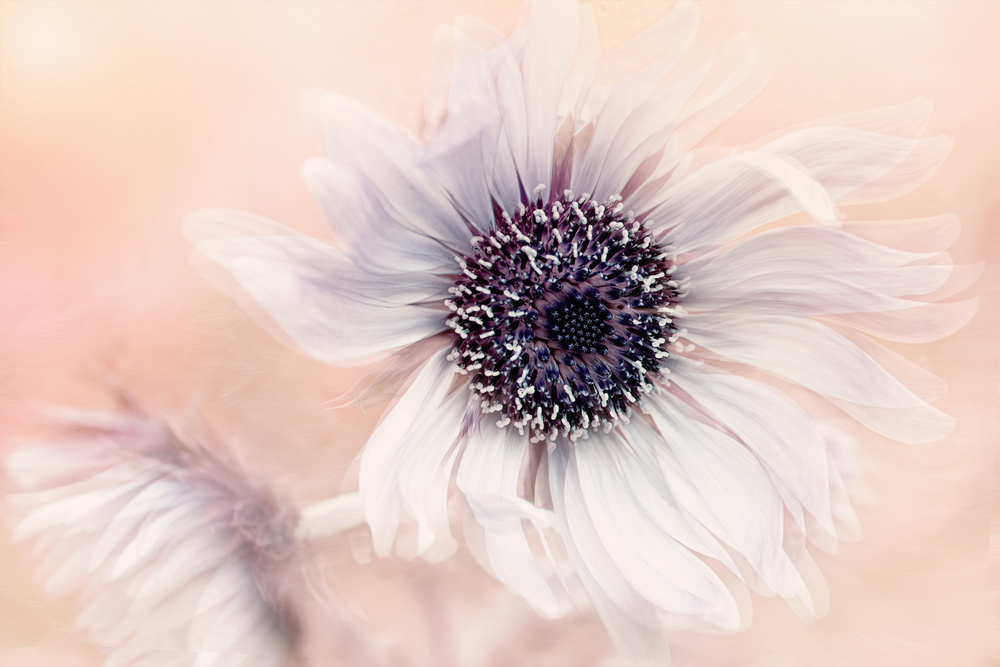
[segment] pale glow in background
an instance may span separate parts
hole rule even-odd
[[[85,72],[95,55],[97,45],[92,42],[93,36],[88,33],[86,27],[79,24],[63,5],[50,4],[23,5],[7,17],[4,32],[3,54],[6,61],[16,70],[24,73],[26,79],[32,82],[44,84],[55,79],[53,86],[66,83],[69,79],[78,79],[81,72]]]
[[[303,503],[333,495],[383,407],[333,409],[331,402],[364,372],[330,369],[278,344],[192,271],[178,224],[185,214],[206,206],[242,207],[318,236],[324,234],[320,216],[298,173],[304,159],[319,153],[299,112],[300,94],[310,88],[336,91],[360,100],[413,131],[418,131],[435,27],[470,12],[509,32],[521,7],[518,2],[417,0],[82,1],[8,0],[0,7],[0,447],[46,433],[33,416],[38,405],[52,403],[107,409],[124,390],[154,415],[203,419],[235,439],[250,460],[269,471],[281,489]],[[927,97],[937,104],[927,134],[947,133],[956,139],[951,157],[926,185],[896,201],[846,211],[851,218],[902,218],[956,212],[964,228],[952,251],[957,263],[986,262],[979,314],[966,329],[938,344],[892,348],[949,381],[951,390],[938,406],[958,419],[955,434],[933,445],[902,446],[855,427],[862,475],[855,500],[866,537],[835,555],[816,557],[831,586],[831,614],[807,627],[782,602],[756,598],[751,631],[733,636],[678,635],[673,642],[677,665],[941,665],[979,667],[990,655],[1000,665],[999,556],[990,556],[991,519],[1000,506],[994,469],[1000,378],[1000,130],[1000,3],[993,0],[932,1],[704,0],[700,40],[722,46],[742,30],[774,47],[777,69],[766,90],[705,141],[736,146],[804,120]],[[394,560],[358,566],[346,545],[333,543],[326,554],[334,589],[417,665],[599,665],[609,649],[598,623],[582,615],[551,624],[536,618],[463,555],[436,567]],[[72,600],[47,598],[31,577],[31,557],[0,532],[0,665],[7,667],[92,667],[101,657],[72,626]],[[620,43],[670,9],[669,1],[617,0],[593,4],[606,47]]]

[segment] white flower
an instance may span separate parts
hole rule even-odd
[[[299,549],[294,534],[298,522],[295,512],[280,507],[268,493],[252,484],[232,461],[207,448],[181,440],[165,428],[133,416],[74,415],[71,425],[77,436],[58,445],[22,447],[7,459],[8,476],[25,492],[10,496],[9,503],[22,517],[15,527],[15,539],[33,538],[49,593],[80,594],[86,604],[76,621],[109,656],[105,666],[136,665],[218,667],[283,665],[301,626],[290,586]]]
[[[455,54],[447,95],[431,96],[424,144],[355,103],[332,94],[323,100],[322,115],[329,157],[307,162],[305,175],[342,246],[334,248],[248,214],[222,210],[197,213],[188,228],[201,251],[226,268],[305,351],[331,364],[357,363],[391,353],[414,368],[411,381],[371,437],[361,456],[360,489],[377,554],[390,554],[401,518],[416,520],[418,553],[449,544],[448,487],[453,477],[480,525],[491,570],[544,615],[559,616],[582,592],[593,604],[622,653],[633,664],[663,664],[662,612],[725,629],[740,627],[741,615],[720,570],[788,599],[807,613],[822,612],[788,550],[800,534],[824,547],[835,546],[843,485],[829,451],[835,441],[794,401],[761,378],[768,375],[818,394],[879,433],[907,442],[939,439],[952,423],[907,386],[935,391],[937,381],[864,335],[904,342],[932,340],[956,331],[971,315],[976,303],[925,304],[952,274],[946,257],[883,247],[860,236],[877,232],[880,223],[839,223],[836,206],[889,199],[921,183],[941,161],[951,145],[946,139],[916,139],[930,110],[923,101],[858,115],[838,125],[817,124],[712,160],[691,147],[757,90],[751,45],[740,39],[719,61],[681,76],[677,65],[696,31],[697,7],[685,3],[625,46],[598,58],[589,14],[571,2],[534,2],[525,28],[508,38],[473,20],[440,34]],[[952,217],[893,223],[941,248]],[[778,222],[804,211],[812,223]]]

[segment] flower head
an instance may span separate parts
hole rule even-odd
[[[15,528],[15,539],[34,538],[49,593],[78,593],[86,603],[76,621],[109,655],[107,665],[198,665],[202,667],[283,665],[298,633],[299,622],[290,593],[288,569],[299,551],[294,536],[297,517],[246,477],[231,460],[136,416],[75,415],[70,425],[78,438],[60,445],[30,446],[16,451],[7,461],[8,475],[23,492],[9,497],[9,505],[22,516]]]
[[[822,611],[796,564],[792,532],[830,548],[851,516],[831,450],[839,439],[766,378],[777,378],[820,395],[881,434],[905,441],[933,440],[951,429],[951,421],[906,386],[935,384],[864,334],[905,342],[943,337],[964,324],[976,303],[926,305],[919,297],[935,293],[952,273],[945,257],[888,248],[865,239],[875,223],[839,223],[835,204],[881,201],[918,185],[941,162],[949,147],[947,139],[916,139],[929,111],[923,101],[810,126],[717,159],[690,151],[700,138],[757,90],[752,47],[741,39],[720,60],[687,74],[677,65],[696,31],[697,7],[686,2],[630,43],[600,57],[588,38],[588,13],[572,2],[532,2],[525,27],[508,38],[474,21],[442,33],[455,52],[447,96],[430,99],[426,142],[420,143],[352,101],[328,95],[321,106],[329,156],[307,162],[305,175],[342,245],[336,249],[247,214],[219,210],[197,213],[188,226],[200,249],[228,270],[302,348],[324,362],[343,363],[390,354],[422,361],[361,454],[360,489],[377,554],[390,554],[402,516],[416,520],[419,553],[449,542],[448,493],[453,476],[476,518],[492,573],[544,614],[557,616],[582,597],[594,605],[623,654],[635,664],[663,664],[662,613],[731,630],[741,626],[740,610],[719,572],[729,571],[759,589],[782,595],[810,614]],[[897,223],[917,234],[955,225],[946,217]],[[793,225],[782,219],[804,211],[812,221]]]

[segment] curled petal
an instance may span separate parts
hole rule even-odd
[[[804,210],[822,220],[830,213],[819,196],[817,186],[825,190],[834,201],[873,182],[905,162],[914,166],[904,172],[907,183],[923,180],[942,162],[951,146],[945,138],[920,140],[886,136],[860,129],[839,127],[818,127],[799,131],[768,144],[755,153],[739,154],[718,160],[689,175],[664,191],[662,203],[651,211],[650,216],[660,224],[670,229],[670,239],[681,253],[735,238],[788,215]]]

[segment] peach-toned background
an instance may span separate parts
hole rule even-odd
[[[243,207],[319,236],[323,225],[297,170],[304,159],[317,153],[296,107],[300,92],[314,87],[349,94],[415,131],[419,126],[433,29],[463,13],[475,14],[509,32],[520,10],[517,2],[342,0],[180,0],[80,1],[6,0],[0,3],[0,432],[4,448],[42,433],[33,410],[48,403],[111,408],[117,391],[129,393],[151,414],[189,421],[197,415],[233,440],[289,496],[302,502],[333,494],[382,407],[335,409],[329,403],[360,375],[322,366],[274,341],[192,271],[178,222],[188,212],[206,206]],[[742,30],[774,46],[778,69],[766,90],[706,141],[734,145],[811,118],[897,103],[923,94],[937,103],[928,133],[954,136],[954,151],[933,180],[905,198],[849,214],[883,218],[957,212],[965,227],[952,252],[959,262],[986,262],[980,312],[966,329],[942,343],[899,350],[952,383],[940,406],[959,420],[949,439],[924,446],[901,446],[858,429],[861,476],[856,503],[866,537],[837,555],[817,558],[831,585],[831,614],[806,626],[781,602],[756,598],[752,630],[735,636],[678,635],[673,644],[678,665],[940,665],[977,667],[1000,653],[1000,576],[990,566],[991,517],[1000,506],[994,473],[1000,358],[1000,231],[1000,3],[994,0],[758,0],[704,0],[701,39],[722,44]],[[325,552],[335,587],[370,628],[396,642],[398,654],[427,665],[606,665],[608,645],[594,619],[578,616],[554,624],[536,619],[462,555],[436,567],[394,561],[358,566],[343,543]],[[100,664],[99,656],[72,627],[72,600],[48,599],[30,577],[30,558],[0,532],[0,666],[81,667]],[[650,0],[593,2],[605,44],[618,44],[669,9],[670,3]]]

